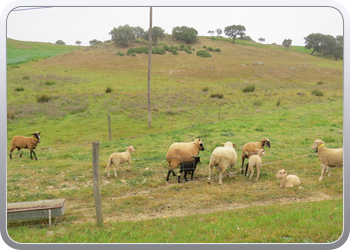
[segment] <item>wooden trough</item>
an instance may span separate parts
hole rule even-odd
[[[64,215],[65,203],[65,198],[61,199],[45,200],[25,202],[13,203],[7,203],[7,221],[16,220],[34,219],[43,218],[49,218],[49,224],[51,228],[51,217],[56,217]]]

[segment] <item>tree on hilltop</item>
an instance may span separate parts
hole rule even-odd
[[[178,27],[174,27],[172,31],[173,38],[176,40],[185,42],[189,44],[194,42],[198,40],[197,39],[198,31],[195,29],[191,27],[181,26],[182,27],[176,26]]]
[[[152,27],[152,40],[154,45],[156,45],[156,44],[158,40],[163,40],[161,39],[165,38],[165,30],[157,26],[153,26],[155,27]],[[143,38],[148,41],[149,41],[149,30],[144,33]]]
[[[83,42],[80,41],[76,41],[75,44],[79,45]]]
[[[289,49],[291,44],[292,44],[292,40],[290,39],[284,39],[284,41],[282,43],[283,47],[284,45],[287,51],[288,47]]]
[[[57,40],[55,43],[55,44],[62,45],[66,45],[66,43],[61,40]]]
[[[222,34],[223,30],[220,28],[218,28],[214,31],[216,31],[218,37]]]
[[[112,31],[111,30],[109,34],[110,34],[112,38],[110,39],[115,42],[116,45],[127,46],[128,46],[129,43],[135,40],[135,35],[132,27],[131,27],[127,24],[123,26],[120,26],[117,28],[114,27]]]
[[[140,37],[141,39],[144,35],[145,31],[139,26],[131,28],[133,29],[133,31],[135,38],[136,43]]]
[[[206,32],[211,35],[213,35],[215,31],[208,30],[210,31]]]
[[[263,42],[265,42],[265,38],[259,38],[258,40],[262,43]]]
[[[246,30],[244,26],[240,25],[233,25],[225,27],[224,31],[226,36],[233,39],[232,44],[235,42],[237,35],[241,36],[241,37],[245,36],[245,32]]]
[[[96,39],[92,39],[94,40],[89,41],[89,43],[91,46],[100,44],[103,42]]]

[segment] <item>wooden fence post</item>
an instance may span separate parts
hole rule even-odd
[[[109,141],[111,141],[111,124],[110,115],[108,115],[108,119],[109,129]]]
[[[102,208],[101,201],[100,185],[99,166],[99,143],[98,141],[94,141],[93,143],[92,141],[92,154],[93,182],[93,192],[95,204],[96,215],[97,225],[99,226],[103,226]]]

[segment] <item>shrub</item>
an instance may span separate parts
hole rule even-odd
[[[323,92],[320,90],[314,90],[310,93],[313,95],[318,96],[324,96]]]
[[[170,49],[169,46],[165,45],[162,47],[167,51],[171,50]]]
[[[152,54],[165,54],[165,49],[163,48],[156,47],[152,48]]]
[[[324,83],[322,81],[318,81],[317,84],[318,85],[322,85]]]
[[[205,44],[202,48],[206,49],[206,45]]]
[[[105,93],[111,93],[112,92],[112,88],[108,87],[107,87],[105,91]]]
[[[218,48],[213,51],[215,52],[220,52],[222,51]]]
[[[51,97],[46,94],[42,94],[37,97],[37,102],[44,103],[42,102],[47,102],[51,100]]]
[[[12,111],[7,111],[7,118],[9,118],[13,120],[15,117],[15,113]]]
[[[24,76],[23,79],[25,80],[29,80],[30,79],[29,76]]]
[[[207,47],[207,51],[214,51],[212,47]]]
[[[265,129],[259,127],[254,129],[259,132],[263,132],[264,130]]]
[[[204,92],[208,91],[208,87],[203,87],[205,88],[202,88],[203,93]]]
[[[132,53],[131,56],[133,56],[133,57],[137,55],[134,53]]]
[[[16,91],[20,92],[18,91],[24,91],[24,88],[22,87],[17,87],[13,90]]]
[[[197,56],[204,57],[204,58],[207,57],[211,57],[211,56],[207,51],[203,50],[198,50],[196,53]]]
[[[49,86],[57,84],[53,81],[46,81],[44,84]]]
[[[212,95],[211,93],[211,98],[214,98],[223,99],[223,94],[219,93],[213,93]]]
[[[245,92],[243,93],[254,92],[255,88],[255,85],[250,85],[246,86],[242,91]]]
[[[117,55],[122,56],[126,55],[125,54],[121,52],[117,52]]]

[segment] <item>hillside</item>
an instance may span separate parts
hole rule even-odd
[[[126,53],[128,48],[116,47],[111,43],[90,47],[84,47],[38,60],[16,65],[8,65],[7,76],[7,184],[7,202],[14,202],[67,197],[66,211],[49,242],[94,242],[95,236],[87,236],[86,227],[94,231],[104,241],[117,242],[121,235],[121,242],[139,242],[137,237],[120,230],[112,230],[116,237],[109,237],[111,226],[119,227],[122,223],[133,230],[133,235],[145,235],[144,242],[218,242],[239,242],[334,242],[340,237],[342,230],[343,183],[339,178],[342,174],[342,168],[333,169],[331,176],[319,182],[320,164],[311,146],[314,140],[322,139],[328,147],[334,148],[343,146],[343,62],[320,58],[298,51],[287,51],[279,46],[251,44],[247,42],[232,44],[228,41],[201,37],[197,43],[190,46],[197,52],[205,47],[220,48],[220,52],[210,52],[211,57],[204,58],[181,51],[176,56],[168,52],[163,55],[153,54],[151,83],[152,127],[147,127],[147,86],[148,54],[118,56],[118,52]],[[177,178],[172,175],[168,184],[165,180],[168,166],[165,156],[172,142],[188,142],[201,137],[205,150],[199,154],[201,160],[194,175],[195,181],[177,183]],[[242,146],[247,142],[258,141],[264,137],[270,138],[271,148],[267,148],[259,181],[254,182],[240,174]],[[228,141],[235,143],[238,160],[230,177],[224,177],[222,186],[218,185],[217,171],[213,170],[213,182],[207,185],[209,158],[214,149]],[[99,229],[94,227],[95,215],[92,194],[92,141],[99,141],[100,149],[99,156],[102,203],[106,227]],[[19,242],[48,242],[45,225],[27,229],[28,222],[10,224],[9,235]],[[41,132],[41,142],[35,151],[39,161],[29,159],[29,150],[23,149],[23,157],[15,150],[10,161],[9,152],[11,138],[16,135],[30,136],[35,131]],[[124,151],[129,144],[135,147],[131,166],[117,167],[118,177],[107,178],[104,170],[110,153]],[[275,174],[282,168],[300,177],[304,189],[280,189]],[[298,221],[301,216],[308,222],[307,229],[286,231],[291,225],[290,221]],[[144,230],[151,231],[153,226],[169,233],[170,238],[154,235],[147,237]],[[227,222],[230,234],[214,238],[218,230],[223,230]],[[158,42],[159,47],[181,45],[170,40]],[[191,236],[179,239],[175,236],[193,229]],[[111,116],[112,140],[109,140],[108,117]],[[190,221],[187,228],[177,229],[181,221]],[[136,42],[131,47],[145,47],[148,43]],[[224,211],[224,217],[220,223],[216,214]],[[284,213],[289,213],[291,219],[284,220]],[[306,227],[301,224],[293,224],[298,229]],[[215,235],[205,239],[198,235]],[[245,228],[239,235],[236,228]],[[248,86],[253,92],[243,92]],[[252,217],[243,222],[238,219]],[[276,224],[276,214],[281,216]],[[291,204],[295,209],[288,209]]]

